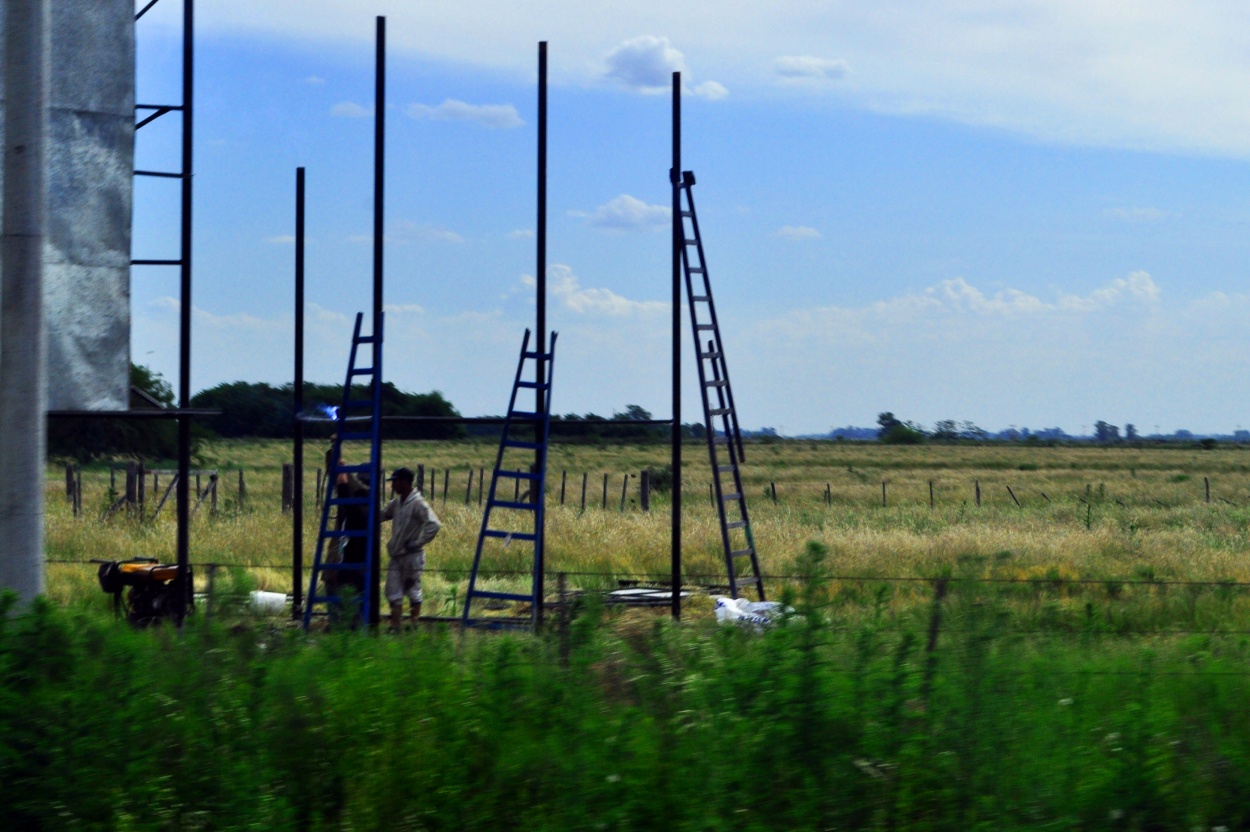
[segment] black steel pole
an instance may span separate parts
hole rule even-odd
[[[681,213],[681,72],[672,72],[672,167],[670,172],[672,208],[672,325],[672,393],[671,457],[672,473],[671,540],[671,609],[673,620],[680,620],[681,608],[682,480],[681,369],[681,252],[684,241],[684,225]]]
[[[547,209],[547,41],[538,44],[538,108],[536,252],[536,316],[537,352],[544,353],[549,347],[546,326],[547,273],[546,262]],[[535,627],[541,627],[543,619],[545,552],[545,528],[541,527],[536,530],[538,544],[535,548]],[[538,360],[536,364],[536,412],[541,420],[546,397],[542,387],[546,378],[545,360]],[[541,435],[542,427],[541,422],[535,422],[536,442]],[[538,500],[544,500],[543,486],[540,482]]]
[[[302,617],[303,592],[302,588],[303,574],[304,453],[305,425],[300,417],[304,408],[304,398],[305,252],[305,167],[298,167],[296,171],[295,238],[294,407],[295,414],[293,459],[294,469],[292,554],[293,602],[292,617],[297,620]]]
[[[189,408],[191,396],[190,368],[191,364],[192,254],[193,119],[194,65],[194,0],[183,0],[183,63],[181,169],[180,310],[179,409]],[[176,498],[177,512],[176,552],[177,564],[176,619],[181,622],[193,593],[193,586],[189,578],[189,530],[190,508],[189,490],[190,470],[191,424],[188,414],[180,414],[178,420],[178,478]]]
[[[385,130],[385,87],[386,17],[378,15],[376,23],[374,190],[373,267],[373,302],[372,317],[374,385],[382,385],[381,374],[375,370],[381,367],[382,341],[377,336],[381,333],[383,302],[383,253]],[[380,621],[381,529],[380,512],[377,512],[373,538],[373,549],[370,554],[373,579],[368,589],[370,601],[370,625],[376,627]],[[371,477],[371,486],[379,497],[383,492],[381,451],[374,455]]]

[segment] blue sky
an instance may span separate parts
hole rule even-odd
[[[1250,366],[1250,57],[1243,11],[1233,3],[1097,2],[659,3],[621,4],[308,0],[220,1],[199,4],[193,388],[239,379],[280,383],[291,378],[293,169],[308,167],[309,378],[333,382],[343,374],[351,315],[370,306],[373,15],[389,16],[386,376],[406,390],[441,389],[467,416],[503,410],[522,332],[533,318],[536,41],[550,41],[549,303],[552,326],[561,332],[554,409],[607,414],[636,402],[662,416],[668,413],[668,72],[685,72],[684,162],[699,175],[696,197],[742,423],[796,434],[872,422],[883,409],[926,424],[951,417],[998,430],[1011,425],[1087,431],[1097,418],[1152,430],[1229,431],[1250,423],[1240,386]],[[132,282],[134,359],[176,378],[176,278],[172,272],[137,268]],[[139,100],[176,100],[177,6],[170,1],[139,22]],[[136,198],[136,256],[161,256],[174,250],[174,188],[144,181]],[[140,166],[172,164],[173,130],[140,132]],[[698,418],[697,387],[689,378],[683,414]]]

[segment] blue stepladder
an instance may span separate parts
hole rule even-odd
[[[685,171],[671,183],[679,190],[683,242],[681,256],[696,356],[709,458],[730,594],[736,600],[744,590],[755,590],[760,601],[767,599],[741,475],[744,448],[708,272],[692,191],[696,181],[693,171]]]
[[[545,488],[553,365],[557,334],[552,332],[548,351],[530,350],[531,332],[526,329],[485,508],[466,594],[462,622],[463,627],[512,628],[536,627],[541,615],[541,579],[544,566]],[[484,589],[479,586],[491,573],[481,569],[485,558],[498,570],[515,574],[523,557],[519,547],[532,547],[530,591],[526,593]],[[505,607],[510,604],[530,604],[529,617],[486,615],[486,607]],[[534,390],[536,407],[531,411],[518,409],[518,397],[522,390]],[[533,378],[526,377],[527,362],[532,362]]]
[[[319,582],[330,574],[360,573],[359,581],[341,579],[335,583],[359,584],[357,599],[361,619],[367,623],[373,621],[372,594],[377,578],[372,569],[378,531],[380,473],[380,433],[383,329],[381,318],[376,332],[368,336],[361,335],[363,314],[357,313],[342,400],[335,416],[336,427],[328,463],[317,544],[303,615],[303,627],[308,630],[317,604],[327,605],[327,613],[341,606],[345,600],[341,591],[318,592]],[[369,481],[369,494],[341,496],[337,493],[338,478],[343,474]],[[335,522],[336,511],[354,510],[368,517],[364,528],[346,528]],[[344,443],[369,442],[367,459],[346,462],[342,454]],[[350,560],[340,555],[340,544],[359,552],[361,547],[349,545],[356,540],[363,540],[363,558]],[[369,346],[368,363],[362,366],[361,346]],[[358,397],[361,386],[369,388],[367,398]]]

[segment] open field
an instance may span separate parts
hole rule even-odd
[[[247,567],[218,575],[218,613],[194,617],[180,638],[168,627],[136,633],[110,620],[87,557],[173,556],[173,520],[100,519],[108,470],[84,470],[84,515],[76,519],[64,499],[61,470],[49,469],[49,594],[64,605],[16,618],[0,604],[0,781],[18,828],[155,829],[263,827],[275,829],[496,828],[503,817],[513,829],[1042,829],[1239,829],[1249,825],[1250,732],[1242,715],[1250,681],[1250,450],[1158,448],[904,447],[790,442],[748,447],[748,489],[769,590],[794,606],[784,623],[760,632],[710,623],[711,600],[698,597],[681,627],[656,610],[607,610],[591,599],[539,636],[475,633],[461,639],[443,626],[397,638],[366,638],[345,630],[307,638],[295,629],[247,617],[230,597],[237,588],[289,589],[290,520],[280,513],[279,473],[288,445],[226,442],[208,447],[206,465],[224,472],[218,515],[194,518],[192,561]],[[665,448],[560,446],[552,453],[555,489],[563,468],[578,485],[549,513],[550,570],[568,572],[571,587],[611,588],[620,578],[667,574],[668,503],[659,495],[650,514],[620,502],[621,474],[665,464]],[[386,462],[452,471],[450,495],[435,498],[446,529],[430,550],[429,614],[455,613],[481,514],[464,500],[467,470],[491,464],[492,446],[472,443],[393,443]],[[686,559],[692,584],[721,577],[703,447],[686,447]],[[250,491],[241,507],[232,488],[242,466]],[[591,484],[587,510],[578,506],[583,471]],[[602,509],[602,474],[610,474],[609,509]],[[306,536],[311,559],[315,518],[310,508]]]
[[[1102,601],[1157,595],[1171,581],[1219,582],[1227,592],[1250,579],[1250,449],[985,446],[912,446],[790,441],[748,445],[745,475],[761,562],[775,593],[795,574],[797,561],[809,540],[827,547],[829,571],[847,579],[833,583],[833,597],[859,598],[884,579],[953,577],[1002,581],[1036,581],[1074,604],[1095,594]],[[638,479],[630,479],[624,512],[620,511],[622,475],[666,465],[667,447],[660,445],[555,445],[549,468],[548,569],[569,574],[570,587],[609,588],[622,578],[667,578],[669,519],[667,494],[653,495],[650,514],[638,509]],[[222,471],[218,515],[203,510],[192,521],[192,562],[245,566],[259,588],[290,592],[290,518],[280,513],[280,472],[291,446],[278,442],[218,442],[205,447],[204,466]],[[457,609],[481,520],[476,484],[466,506],[467,472],[492,466],[494,445],[478,442],[393,442],[385,449],[387,466],[424,464],[438,481],[432,495],[445,528],[429,552],[428,612],[448,614]],[[84,469],[84,513],[75,519],[63,497],[61,470],[49,468],[48,554],[53,562],[146,555],[172,560],[174,552],[172,505],[154,523],[100,517],[108,486],[107,469]],[[704,445],[685,446],[685,571],[690,584],[713,584],[724,580]],[[51,564],[48,593],[56,600],[100,600],[91,570],[78,564]],[[323,460],[320,446],[307,449],[306,563],[311,561],[317,523],[312,473]],[[928,581],[893,583],[895,598],[929,596]],[[236,494],[237,469],[245,471],[248,492],[241,507]],[[527,550],[514,562],[495,562],[488,568],[525,570]],[[569,472],[564,506],[559,506],[560,472]],[[582,473],[588,478],[587,509],[580,511]],[[603,508],[603,475],[608,475],[607,510]],[[500,586],[518,579],[500,575]],[[449,494],[441,487],[449,470]]]

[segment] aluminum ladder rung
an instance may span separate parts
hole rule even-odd
[[[472,598],[482,598],[523,602],[533,602],[534,599],[532,595],[481,590],[474,590],[469,593]]]
[[[536,511],[538,507],[536,503],[508,501],[493,500],[490,504],[492,508],[500,508],[516,510]]]
[[[710,302],[711,299],[710,296],[704,295],[695,295],[689,299],[693,302]]]
[[[354,376],[367,375],[372,375],[374,371],[372,367],[368,367],[366,368],[355,368],[350,371],[350,375]]]
[[[520,381],[516,386],[527,389],[536,389],[546,390],[550,388],[550,384],[546,382],[541,383],[541,384],[535,381]]]
[[[540,413],[529,411],[511,411],[508,417],[528,421],[535,420],[541,417]]]
[[[732,529],[745,528],[747,525],[746,521],[734,521],[726,524],[726,528],[732,530]]]
[[[486,537],[517,540],[531,542],[536,541],[536,535],[532,533],[518,532],[508,532],[496,530],[486,530],[481,534]]]
[[[497,477],[506,477],[516,479],[524,479],[533,481],[539,479],[539,475],[534,472],[499,469],[494,472]]]
[[[727,502],[739,500],[743,497],[741,493],[728,493],[722,495],[722,502]]]
[[[321,536],[325,538],[365,538],[369,536],[369,530],[326,529]]]
[[[319,566],[321,571],[363,571],[369,565],[363,562],[356,563],[340,562],[338,563],[323,563]]]
[[[371,498],[367,497],[333,497],[329,499],[329,504],[333,506],[352,506],[354,505],[365,506],[369,505]]]
[[[727,465],[717,465],[717,471],[721,473],[731,473],[737,470],[737,466],[732,464]]]
[[[747,548],[749,549],[738,550],[734,550],[731,554],[735,558],[754,554],[754,548]]]
[[[705,381],[704,384],[705,387],[727,387],[728,382],[723,379],[717,379],[715,380]]]
[[[551,358],[551,353],[537,352],[530,352],[528,351],[523,354],[526,359],[536,359],[545,361]]]
[[[715,330],[715,326],[712,324],[696,324],[694,328],[698,331],[711,331]]]
[[[365,464],[341,465],[334,466],[331,473],[371,473],[372,469],[372,463],[363,463]]]
[[[721,416],[730,415],[734,412],[732,408],[719,408],[715,409],[709,410],[709,415],[714,417]]]

